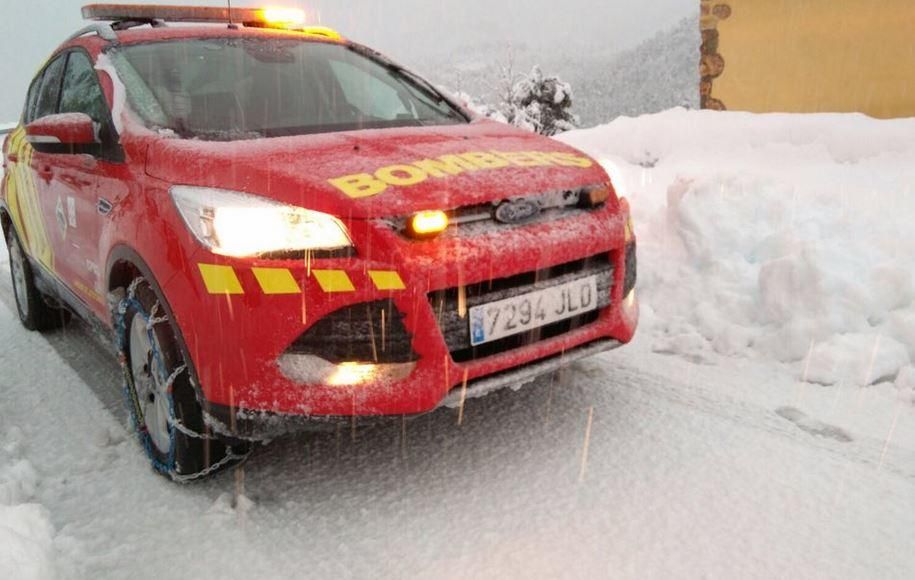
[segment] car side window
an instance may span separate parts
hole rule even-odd
[[[67,55],[61,55],[48,65],[44,71],[36,105],[31,121],[32,120],[57,113],[62,82]]]
[[[75,51],[70,53],[63,82],[58,113],[84,113],[98,123],[105,124],[110,115],[95,71],[91,61],[87,55],[79,51]]]
[[[24,122],[27,124],[35,119],[36,110],[38,98],[40,92],[40,88],[43,77],[40,73],[33,81],[30,87],[27,98],[24,115],[23,116]]]

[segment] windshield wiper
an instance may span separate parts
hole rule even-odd
[[[356,44],[351,44],[349,48],[358,54],[376,62],[395,74],[395,78],[401,81],[406,88],[418,91],[438,104],[444,104],[447,109],[446,116],[465,121],[470,121],[467,117],[457,109],[453,103],[427,80],[401,65],[394,62],[375,50]]]

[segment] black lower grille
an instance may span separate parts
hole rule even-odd
[[[416,361],[417,357],[412,348],[412,338],[403,324],[403,316],[390,300],[359,304],[339,310],[323,318],[295,341],[288,350],[286,354],[313,354],[336,364],[347,362],[384,363],[402,363]]]
[[[463,315],[460,307],[461,289],[454,288],[432,293],[429,297],[445,341],[455,362],[465,362],[499,354],[567,333],[596,321],[600,310],[610,305],[614,268],[608,253],[597,256],[511,277],[488,281],[464,287],[464,302]],[[593,275],[598,275],[599,310],[476,347],[471,346],[469,322],[467,312],[470,308],[570,282]]]

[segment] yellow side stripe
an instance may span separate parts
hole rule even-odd
[[[224,266],[204,264],[198,264],[198,266],[208,292],[212,294],[239,295],[245,293],[233,268],[229,266]]]
[[[376,288],[381,291],[393,291],[407,289],[402,279],[398,273],[394,271],[369,271],[368,273]]]
[[[312,273],[318,282],[323,291],[330,293],[355,292],[355,287],[346,272],[341,270],[313,270]]]
[[[301,289],[292,274],[288,269],[274,268],[252,268],[252,271],[264,293],[270,295],[297,294],[301,294]]]
[[[53,252],[45,226],[43,212],[40,204],[31,169],[33,148],[25,139],[25,128],[20,126],[10,135],[9,151],[18,153],[19,161],[9,167],[7,182],[7,199],[17,230],[22,238],[21,241],[27,254],[36,259],[51,272],[55,272]]]

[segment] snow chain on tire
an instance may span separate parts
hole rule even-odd
[[[137,289],[148,282],[141,276],[132,281],[127,290],[127,294],[118,304],[115,310],[115,325],[119,361],[125,378],[125,399],[129,408],[131,426],[135,429],[148,457],[157,471],[168,476],[174,481],[180,483],[188,483],[205,478],[232,463],[239,463],[247,459],[251,452],[235,453],[232,446],[227,445],[224,457],[217,462],[195,473],[185,474],[176,473],[176,450],[175,431],[179,432],[187,437],[205,441],[220,441],[220,438],[207,433],[200,433],[190,428],[177,418],[174,407],[173,388],[175,381],[188,370],[187,364],[182,364],[171,373],[165,381],[165,389],[168,393],[169,413],[167,420],[169,428],[170,450],[164,462],[157,457],[144,420],[140,415],[141,408],[134,379],[129,363],[128,325],[127,313],[132,307],[145,320],[147,332],[151,334],[158,324],[168,324],[169,320],[158,300],[148,312],[137,296]],[[165,366],[158,341],[151,336],[149,341],[156,367],[160,372]]]

